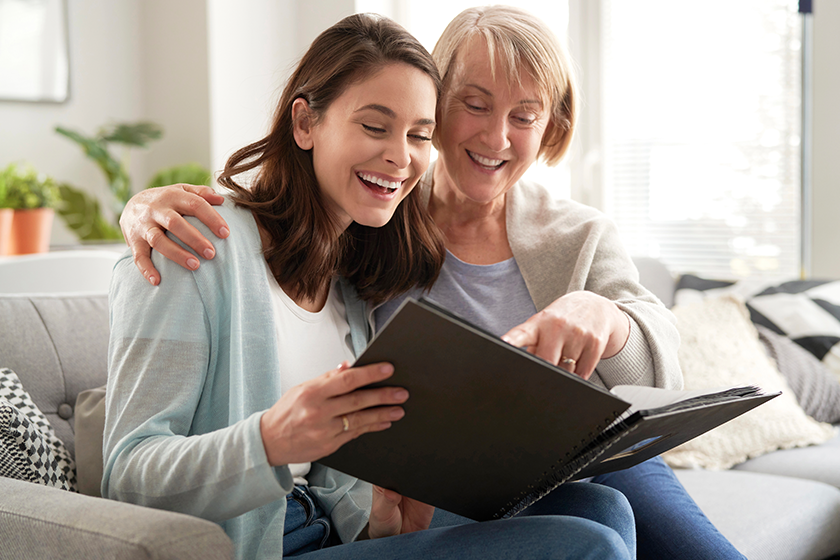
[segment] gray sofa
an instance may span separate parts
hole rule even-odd
[[[217,524],[193,517],[69,492],[29,482],[0,477],[0,557],[12,559],[172,559],[219,560],[232,558],[232,543]],[[107,295],[0,295],[0,364],[13,370],[40,410],[46,415],[60,440],[74,453],[74,410],[77,396],[81,391],[103,385],[106,380],[106,361],[109,329]]]
[[[840,553],[840,464],[830,462],[840,455],[840,442],[837,438],[818,447],[775,452],[726,471],[679,470],[678,476],[710,518],[750,560],[821,560]],[[217,525],[197,518],[76,494],[31,483],[0,478],[0,555],[4,558],[191,558],[202,559],[231,558],[232,544]],[[74,410],[79,392],[105,384],[108,331],[107,295],[6,295],[0,294],[0,366],[14,370],[70,451],[74,452]],[[673,279],[658,262],[638,261],[643,282],[667,301],[673,288]]]
[[[733,544],[751,560],[840,559],[840,436],[821,445],[773,452],[747,461],[725,471],[709,471],[698,469],[675,469],[679,479],[710,519]],[[657,260],[645,258],[636,258],[642,284],[655,293],[670,307],[673,303],[675,280],[667,269]]]

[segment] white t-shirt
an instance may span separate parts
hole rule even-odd
[[[300,307],[280,288],[266,263],[266,272],[269,276],[272,295],[271,302],[275,318],[276,334],[278,340],[280,369],[279,373],[284,393],[296,385],[319,376],[335,368],[343,361],[353,362],[355,357],[348,343],[350,330],[346,319],[345,308],[340,289],[336,280],[332,282],[326,303],[320,311],[312,313]],[[288,465],[296,484],[306,484],[305,477],[310,469],[310,463]]]

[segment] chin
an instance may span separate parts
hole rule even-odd
[[[390,221],[393,216],[394,212],[389,212],[391,213],[384,214],[360,216],[356,219],[354,221],[359,224],[366,227],[379,228],[385,226]]]

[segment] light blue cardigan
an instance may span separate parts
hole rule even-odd
[[[164,280],[154,288],[137,272],[129,254],[115,266],[110,295],[109,377],[107,389],[102,496],[114,499],[189,514],[218,522],[233,540],[238,558],[277,558],[281,557],[286,495],[294,487],[289,468],[269,466],[259,430],[260,417],[288,388],[280,384],[278,352],[268,284],[258,230],[251,213],[226,202],[219,210],[232,232],[228,239],[216,243],[217,255],[193,273],[155,254],[153,259]],[[344,543],[354,540],[368,520],[371,497],[370,485],[314,463],[307,479]],[[364,305],[346,283],[341,283],[351,329],[349,344],[358,355],[370,335]],[[208,239],[212,233],[195,219],[189,219]]]

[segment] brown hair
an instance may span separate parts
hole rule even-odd
[[[324,281],[337,273],[347,276],[363,300],[379,303],[402,293],[415,285],[427,288],[433,285],[445,257],[442,235],[423,206],[418,186],[402,201],[387,224],[379,229],[354,223],[340,234],[333,214],[326,206],[315,176],[311,153],[296,145],[293,134],[292,105],[298,97],[306,100],[316,123],[348,87],[364,79],[390,63],[404,63],[422,71],[432,79],[439,97],[442,84],[437,68],[428,51],[402,27],[387,18],[371,14],[356,14],[342,20],[319,35],[302,58],[282,93],[269,134],[264,138],[239,150],[230,157],[217,181],[234,192],[232,199],[240,206],[250,209],[270,238],[263,253],[279,285],[291,287],[304,296],[314,298],[324,286]],[[232,177],[257,169],[251,188],[241,187]]]
[[[483,7],[468,8],[456,16],[447,26],[433,49],[433,57],[443,77],[444,89],[449,88],[452,70],[460,48],[475,37],[483,38],[489,52],[492,72],[496,72],[495,64],[499,63],[510,84],[519,82],[521,69],[525,69],[534,80],[549,108],[550,120],[542,139],[539,155],[548,165],[557,165],[570,145],[577,118],[576,93],[576,82],[570,58],[551,30],[538,18],[523,10],[511,6],[495,5]]]

